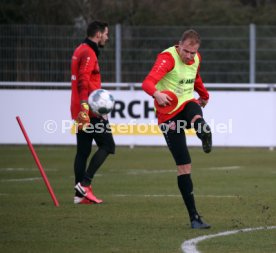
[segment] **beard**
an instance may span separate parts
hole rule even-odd
[[[107,39],[105,40],[99,41],[98,46],[100,48],[104,48],[106,43],[110,40]]]

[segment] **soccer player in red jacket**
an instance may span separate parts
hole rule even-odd
[[[94,114],[90,109],[88,105],[88,98],[90,93],[97,89],[101,89],[101,78],[99,64],[98,65],[99,48],[104,46],[108,39],[108,24],[100,21],[94,21],[88,25],[87,32],[87,37],[75,50],[72,57],[71,66],[71,114],[77,125],[77,151],[74,164],[75,182],[75,191],[74,204],[83,204],[102,203],[102,200],[97,198],[93,193],[91,183],[94,176],[109,154],[114,154],[115,150],[115,145],[107,118]],[[99,149],[94,153],[86,169],[87,161],[92,149],[92,143],[94,139]],[[102,131],[95,131],[101,127]],[[90,123],[92,127],[86,128]]]
[[[178,101],[176,108],[169,112],[160,109],[156,111],[158,122],[165,138],[168,147],[171,152],[177,167],[177,180],[179,189],[189,214],[192,228],[200,229],[203,228],[210,228],[210,225],[203,222],[198,213],[195,204],[193,192],[193,185],[191,177],[191,158],[187,147],[184,129],[194,127],[199,138],[201,139],[204,152],[208,153],[211,151],[212,143],[211,129],[203,118],[201,107],[203,107],[208,103],[209,95],[203,83],[199,73],[201,58],[198,52],[200,44],[200,36],[195,30],[187,30],[183,35],[178,45],[170,47],[159,54],[153,67],[143,82],[142,87],[146,93],[153,97],[159,105],[164,107],[171,104],[172,98],[167,94],[160,91],[165,90],[169,90],[173,92],[177,95]],[[198,100],[194,98],[194,90],[200,95]]]

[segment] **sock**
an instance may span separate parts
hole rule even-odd
[[[194,128],[196,131],[199,138],[201,137],[203,127],[204,123],[206,123],[204,119],[202,118],[198,118],[194,123]]]
[[[100,167],[103,163],[107,157],[109,153],[103,149],[98,149],[93,156],[90,162],[87,170],[85,174],[84,173],[84,178],[81,184],[84,186],[88,186],[90,185],[95,174]]]
[[[212,131],[211,130],[209,126],[205,121],[203,118],[198,118],[194,123],[194,128],[196,131],[197,136],[201,139],[202,139],[202,135],[206,132]]]
[[[196,215],[198,215],[195,205],[195,202],[193,192],[193,185],[191,177],[191,174],[186,174],[178,176],[178,187],[182,195],[182,196],[190,217],[190,220],[193,220]]]

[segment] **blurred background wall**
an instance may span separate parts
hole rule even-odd
[[[202,45],[200,51],[203,59],[201,73],[204,81],[208,83],[274,83],[276,75],[276,0],[270,0],[177,0],[164,1],[148,0],[119,0],[113,1],[101,0],[70,0],[66,1],[56,0],[39,1],[29,0],[1,0],[0,8],[0,81],[70,82],[70,65],[71,55],[74,49],[85,37],[87,23],[95,19],[106,20],[110,25],[110,42],[102,52],[100,62],[104,82],[141,82],[150,69],[158,53],[164,49],[178,42],[183,31],[188,28],[195,28],[202,35]]]
[[[194,28],[200,33],[202,40],[200,51],[202,58],[201,75],[211,95],[210,103],[203,111],[208,122],[214,122],[214,129],[227,129],[226,133],[214,132],[214,146],[257,146],[274,148],[276,144],[276,136],[274,128],[276,121],[276,100],[275,96],[276,64],[276,0],[169,0],[165,1],[155,0],[67,0],[1,0],[0,5],[0,99],[1,103],[0,112],[4,124],[0,124],[0,143],[6,144],[25,143],[15,120],[16,115],[21,116],[35,143],[40,144],[75,144],[75,136],[62,132],[62,121],[70,121],[70,68],[71,56],[75,47],[85,38],[87,24],[96,19],[110,23],[110,41],[102,51],[99,59],[104,87],[111,88],[117,102],[114,106],[125,105],[122,114],[111,115],[111,120],[116,124],[125,123],[130,124],[138,118],[140,122],[146,123],[150,120],[156,120],[154,116],[152,98],[140,90],[142,81],[150,70],[158,53],[178,42],[184,30]],[[165,145],[161,135],[152,135],[148,144],[149,136],[137,135],[129,132],[125,135],[115,134],[116,142],[122,145]],[[54,120],[58,131],[53,134],[45,130],[45,124],[50,120]],[[188,141],[193,145],[201,145],[194,135],[188,135]],[[150,108],[150,118],[142,114]]]

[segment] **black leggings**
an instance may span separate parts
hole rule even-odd
[[[103,150],[108,154],[114,154],[115,150],[115,145],[112,134],[110,130],[108,125],[108,121],[102,119],[96,118],[91,118],[91,122],[96,129],[100,129],[100,127],[103,127],[105,131],[99,132],[101,131],[90,131],[92,132],[79,131],[77,134],[77,153],[75,159],[74,165],[75,179],[75,183],[81,182],[83,179],[86,171],[87,161],[92,149],[92,143],[94,139],[99,149],[99,150]],[[97,125],[98,123],[98,127],[96,127]],[[104,159],[107,157],[103,158]]]
[[[188,149],[186,141],[185,128],[187,129],[191,128],[191,122],[194,116],[198,115],[203,116],[201,108],[197,103],[193,102],[189,102],[184,108],[181,112],[171,119],[160,125],[162,131],[168,146],[177,165],[191,164],[191,158]]]

